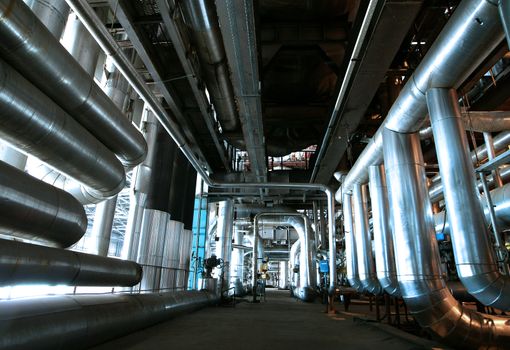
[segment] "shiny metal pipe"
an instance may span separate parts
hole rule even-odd
[[[27,163],[27,155],[21,152],[12,146],[8,143],[0,140],[0,161],[4,162],[24,172],[25,167]]]
[[[46,184],[15,168],[0,161],[0,210],[2,214],[0,218],[0,230],[2,234],[30,240],[35,242],[63,247],[68,247],[77,242],[83,235],[87,228],[87,219],[84,209],[72,196],[65,192]]]
[[[358,258],[356,246],[356,238],[354,232],[352,205],[352,195],[344,193],[344,197],[342,202],[344,223],[345,245],[347,279],[352,287],[360,292],[364,290],[360,280],[358,272]]]
[[[223,291],[229,289],[230,279],[230,266],[232,258],[232,248],[233,226],[233,220],[234,208],[232,200],[226,200],[219,203],[217,222],[217,233],[216,235],[219,239],[216,244],[216,256],[224,261],[221,270],[223,285],[219,284],[219,288]]]
[[[241,247],[243,246],[244,234],[241,230],[234,229],[234,248],[232,254],[230,274],[231,278],[230,284],[234,286],[235,294],[242,297],[245,293],[245,289],[243,285],[244,275],[244,251]]]
[[[496,156],[492,134],[489,132],[483,132],[484,140],[488,155],[488,159],[489,161],[493,160]],[[497,169],[492,171],[492,175],[494,183],[495,183],[496,187],[501,187],[503,184],[501,177],[499,173],[499,169]]]
[[[291,293],[293,296],[297,287],[300,283],[300,274],[294,270],[299,270],[299,256],[301,249],[301,242],[299,239],[293,243],[291,247],[289,255],[290,275],[290,287]]]
[[[184,229],[184,225],[181,234],[181,238],[179,242],[179,270],[177,271],[176,286],[179,289],[186,290],[188,286],[188,282],[190,266],[190,262],[192,245],[192,241],[193,235],[191,230]]]
[[[72,13],[69,17],[64,31],[62,44],[66,49],[87,73],[89,76],[94,77],[100,52],[100,47],[84,26],[76,15]],[[66,0],[61,0],[64,4]]]
[[[72,295],[2,301],[0,301],[0,328],[2,332],[0,339],[0,349],[7,349],[59,350],[74,349],[86,349],[92,346],[136,331],[167,320],[176,316],[189,313],[197,309],[217,303],[217,297],[204,291],[183,291],[181,292],[145,294],[90,295]]]
[[[263,189],[290,189],[302,191],[315,190],[323,192],[327,196],[328,222],[329,256],[335,258],[329,259],[330,281],[329,291],[333,293],[337,282],[336,255],[335,201],[334,193],[329,187],[321,184],[299,183],[228,183],[215,181],[211,178],[200,160],[196,156],[180,130],[180,126],[174,122],[157,98],[147,86],[130,61],[122,52],[120,48],[86,0],[66,0],[72,9],[78,16],[106,53],[111,56],[117,66],[134,89],[147,104],[162,125],[207,185],[211,187],[230,189],[248,188]]]
[[[280,261],[279,264],[279,273],[278,288],[281,289],[288,289],[289,266],[289,265],[288,261]]]
[[[299,237],[301,252],[299,258],[300,264],[299,273],[299,284],[295,290],[294,295],[304,301],[312,301],[316,295],[317,280],[316,279],[316,267],[315,256],[316,252],[314,238],[314,234],[309,219],[303,213],[283,212],[263,212],[255,215],[254,222],[254,235],[258,234],[259,224],[268,224],[279,225],[286,224],[292,226],[296,231]]]
[[[384,127],[403,133],[418,131],[422,126],[427,114],[427,110],[425,94],[429,88],[438,87],[458,87],[483,61],[504,38],[504,34],[500,24],[497,5],[487,0],[463,0],[456,9],[454,13],[412,76],[411,76],[388,113],[383,125],[381,126],[349,172],[336,195],[337,202],[342,200],[342,191],[351,192],[354,184],[367,182],[367,172],[370,165],[382,164],[382,133]]]
[[[26,78],[52,99],[113,152],[122,162],[124,166],[129,167],[139,164],[145,157],[147,151],[145,141],[140,133],[97,85],[94,81],[49,31],[44,26],[30,10],[27,6],[20,1],[14,2],[6,0],[0,0],[0,35],[3,39],[0,43],[0,54]]]
[[[45,247],[14,241],[0,240],[0,285],[40,284],[82,286],[133,286],[140,282],[142,275],[142,267],[134,262],[111,258],[107,258],[56,248]]]
[[[508,1],[503,0],[499,0],[498,3],[499,10],[500,16],[509,46],[510,46],[510,5]]]
[[[184,223],[173,220],[169,220],[167,224],[167,231],[163,245],[163,252],[161,266],[162,266],[160,286],[161,290],[175,289],[177,286],[177,276],[180,263],[180,243],[182,239],[182,234],[184,230]]]
[[[60,171],[89,187],[83,190],[90,196],[102,198],[115,195],[125,186],[125,176],[123,167],[113,154],[51,100],[26,80],[17,72],[4,62],[0,60],[0,114],[0,136],[24,152],[31,154]]]
[[[397,271],[401,293],[412,316],[422,327],[439,337],[444,342],[456,348],[467,349],[501,349],[506,348],[510,339],[510,329],[507,318],[482,314],[462,306],[451,294],[447,287],[441,272],[438,247],[434,238],[434,230],[431,205],[427,195],[425,169],[418,134],[400,134],[385,128],[384,135],[384,160],[390,195],[391,213],[394,225],[393,234]]]
[[[113,221],[117,204],[117,196],[113,197],[96,205],[91,235],[93,249],[92,252],[99,256],[106,257],[108,253],[113,225]]]
[[[68,19],[69,7],[64,0],[23,0],[37,17],[45,26],[52,35],[59,40],[61,37]]]
[[[358,274],[363,290],[369,293],[377,295],[382,293],[382,288],[377,278],[376,270],[372,252],[372,241],[370,236],[368,218],[368,195],[366,185],[358,185],[360,184],[354,186],[352,198],[354,217],[354,221],[356,248],[358,267]]]
[[[388,190],[386,184],[386,180],[383,166],[371,166],[369,169],[369,185],[372,209],[374,241],[375,264],[377,277],[382,288],[391,296],[400,297],[400,294],[396,272],[394,246],[391,230],[389,210]]]
[[[230,74],[227,62],[226,54],[215,5],[213,0],[188,0],[181,2],[183,13],[191,29],[191,34],[200,60],[205,82],[223,130],[230,131],[235,131],[239,129],[240,123],[232,83],[230,79]]]
[[[435,145],[443,184],[445,200],[449,218],[452,244],[459,277],[468,292],[485,305],[491,306],[504,310],[510,309],[510,276],[503,275],[499,270],[495,254],[487,227],[483,210],[480,204],[474,169],[469,157],[467,137],[462,127],[457,95],[454,89],[430,89],[427,93],[427,101],[434,134]]]

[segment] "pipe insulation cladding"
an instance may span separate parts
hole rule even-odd
[[[24,349],[39,350],[51,350],[86,349],[92,346],[136,331],[170,319],[181,314],[189,313],[197,309],[211,305],[218,301],[218,297],[203,291],[184,291],[171,293],[99,295],[62,296],[0,301],[0,350]]]
[[[87,217],[83,206],[68,193],[47,184],[6,163],[0,162],[0,233],[9,236],[30,240],[41,244],[62,247],[68,247],[77,242],[84,234],[87,228]]]
[[[147,152],[147,146],[142,135],[115,105],[94,81],[91,77],[59,42],[29,8],[21,1],[0,0],[0,55],[29,80],[67,112],[113,152],[126,167],[133,167],[142,162]]]
[[[0,286],[6,286],[24,284],[40,284],[82,286],[134,286],[140,282],[142,275],[142,267],[134,262],[112,258],[108,258],[56,248],[45,247],[14,241],[0,240]]]

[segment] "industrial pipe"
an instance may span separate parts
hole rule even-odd
[[[323,192],[327,196],[329,255],[329,269],[330,279],[329,293],[333,292],[337,283],[336,252],[335,202],[333,191],[327,186],[321,184],[299,183],[249,183],[219,182],[212,179],[180,131],[180,126],[173,120],[157,98],[140,76],[136,69],[110,34],[105,26],[86,0],[66,0],[72,9],[80,18],[89,31],[107,54],[111,56],[117,67],[122,72],[133,88],[147,104],[161,124],[172,138],[206,184],[210,187],[230,189],[250,188],[257,189],[289,189],[301,191],[307,191],[314,190]]]
[[[72,295],[0,301],[0,328],[2,335],[0,339],[0,349],[64,350],[71,349],[87,349],[94,345],[102,343],[153,325],[217,302],[217,297],[204,291],[183,291],[167,293],[114,295]]]
[[[369,169],[369,185],[372,209],[374,244],[376,274],[382,288],[391,296],[400,297],[400,294],[396,272],[394,248],[394,243],[392,238],[390,220],[388,195],[383,166],[371,166]]]
[[[370,235],[368,219],[368,197],[366,185],[360,185],[358,184],[354,186],[352,198],[354,217],[354,227],[358,267],[358,275],[364,291],[376,295],[381,294],[382,290],[381,286],[378,281],[372,251],[372,241]]]
[[[301,242],[299,239],[293,243],[290,250],[289,254],[290,276],[290,286],[291,296],[295,296],[295,290],[300,283],[299,278],[300,280],[300,274],[294,271],[295,269],[299,271],[299,259],[298,254],[300,254],[301,248]]]
[[[36,157],[87,186],[84,190],[90,197],[116,195],[125,185],[125,176],[123,167],[111,152],[51,100],[31,84],[16,71],[0,59],[0,115],[0,134],[2,138],[23,151]]]
[[[83,235],[87,228],[87,218],[83,207],[69,194],[51,186],[7,164],[0,162],[0,213],[0,233],[11,236],[30,240],[35,242],[63,247],[67,247],[77,242]]]
[[[217,221],[217,233],[216,235],[219,239],[216,244],[216,256],[223,260],[223,266],[221,272],[221,280],[223,285],[219,284],[220,291],[228,290],[230,283],[230,267],[232,255],[233,218],[234,210],[232,199],[219,202]]]
[[[140,282],[142,275],[142,267],[134,262],[111,258],[105,258],[94,255],[56,248],[45,247],[14,241],[0,240],[0,285],[5,286],[24,284],[39,284],[81,286],[133,286]]]
[[[353,288],[360,292],[364,290],[360,280],[358,272],[358,258],[356,244],[356,239],[354,233],[352,206],[352,195],[345,193],[342,204],[343,210],[343,216],[345,240],[346,268],[347,271],[346,276],[352,288]]]
[[[427,102],[434,134],[435,146],[444,188],[446,206],[450,220],[450,230],[453,249],[459,277],[468,292],[485,305],[494,307],[504,310],[510,310],[510,276],[505,276],[500,272],[494,250],[487,227],[483,210],[480,204],[474,169],[469,156],[467,138],[462,125],[457,95],[454,89],[441,89],[437,88],[427,90]]]
[[[235,294],[238,296],[243,296],[245,293],[245,289],[243,285],[244,275],[244,251],[242,247],[244,237],[244,233],[240,230],[236,229],[234,231],[234,240],[232,256],[231,263],[231,280],[230,284],[234,286]]]
[[[3,39],[0,43],[0,54],[26,78],[52,99],[113,152],[126,167],[136,166],[145,158],[147,149],[144,139],[140,133],[114,104],[73,57],[46,28],[30,9],[21,1],[0,0],[0,35]]]
[[[418,131],[421,127],[427,115],[427,110],[425,94],[428,89],[434,87],[450,87],[457,88],[483,61],[504,38],[504,33],[499,20],[497,4],[487,0],[463,0],[459,5],[431,47],[414,73],[409,79],[390,110],[383,124],[378,130],[359,157],[349,172],[336,195],[337,202],[342,200],[342,192],[351,192],[355,183],[365,183],[368,179],[368,166],[382,164],[382,133],[385,127],[402,133]]]
[[[498,2],[501,21],[506,35],[507,40],[510,47],[510,5],[508,1],[503,0],[499,0]]]
[[[50,33],[58,40],[61,38],[68,19],[69,7],[64,0],[54,0],[50,1],[46,0],[23,0],[23,1],[39,19],[43,22]]]
[[[301,251],[299,259],[300,263],[299,274],[299,285],[293,294],[304,301],[311,301],[315,298],[317,282],[316,277],[315,251],[314,236],[309,220],[305,215],[300,213],[276,212],[263,212],[255,215],[254,222],[254,233],[255,241],[254,248],[259,239],[258,234],[259,224],[288,225],[292,226],[297,232],[301,242],[300,247]],[[258,266],[254,266],[254,272],[256,277],[256,270]],[[272,217],[267,220],[266,217]],[[256,256],[256,249],[254,254]]]
[[[384,128],[384,160],[390,196],[391,213],[394,225],[393,234],[397,271],[401,293],[409,311],[413,317],[423,328],[439,337],[444,342],[458,349],[505,349],[510,341],[509,318],[483,314],[462,306],[452,295],[447,287],[441,270],[438,246],[434,238],[434,224],[432,218],[432,210],[426,186],[425,168],[418,134],[403,134]]]
[[[217,117],[224,131],[235,131],[239,129],[239,117],[229,70],[220,27],[216,11],[216,7],[213,0],[187,0],[180,3],[187,22],[190,26],[192,38],[196,47],[204,76],[205,83],[217,113]]]

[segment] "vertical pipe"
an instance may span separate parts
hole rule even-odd
[[[499,12],[502,23],[506,36],[509,47],[510,47],[510,2],[507,0],[499,0]]]
[[[381,294],[381,287],[377,279],[375,266],[372,251],[372,241],[370,235],[368,219],[367,186],[358,184],[354,186],[352,199],[353,201],[356,249],[358,260],[358,272],[361,283],[365,291],[374,294]]]
[[[230,276],[230,267],[232,251],[233,220],[233,204],[232,200],[226,200],[219,203],[217,230],[217,235],[219,239],[216,246],[216,256],[223,260],[222,277],[223,281],[222,290],[225,290],[229,288]]]
[[[326,234],[327,232],[327,228],[325,224],[324,209],[323,200],[319,201],[319,215],[320,235],[320,241],[323,249],[327,246],[327,242],[328,242]]]
[[[496,156],[492,134],[489,132],[483,132],[484,140],[487,151],[487,153],[489,161],[490,161],[496,157]],[[492,171],[492,175],[494,180],[494,183],[496,187],[501,187],[503,186],[503,182],[501,178],[500,173],[498,169],[496,169]]]
[[[287,289],[288,287],[288,277],[289,273],[288,262],[286,261],[280,261],[279,264],[279,279],[278,288],[281,289]]]
[[[444,189],[444,193],[451,231],[451,238],[459,277],[469,293],[486,305],[506,310],[510,308],[510,288],[509,277],[501,274],[495,257],[493,245],[490,241],[483,210],[480,204],[474,169],[470,159],[467,138],[463,128],[456,90],[437,88],[427,90],[426,97],[433,130],[436,150]]]
[[[231,266],[231,283],[234,286],[236,295],[240,296],[244,295],[243,279],[244,271],[244,250],[240,248],[234,248],[232,253]],[[240,247],[243,243],[244,236],[243,232],[238,229],[234,229],[234,243]]]
[[[358,273],[358,262],[353,222],[352,203],[352,195],[345,193],[344,192],[342,201],[343,209],[345,241],[345,246],[347,274],[347,278],[351,286],[359,291],[363,290]]]
[[[117,196],[110,199],[97,204],[94,219],[91,235],[93,242],[92,244],[93,248],[92,254],[96,254],[100,256],[106,257],[108,253],[113,225],[113,221],[117,202]]]
[[[386,292],[392,296],[399,297],[398,282],[396,272],[394,249],[394,243],[392,237],[389,216],[389,205],[386,182],[383,166],[371,166],[369,169],[369,181],[372,209],[374,240],[375,261],[377,277],[382,287]]]
[[[335,218],[335,201],[333,192],[328,189],[325,192],[327,196],[328,208],[328,230],[329,252],[329,275],[330,279],[329,284],[329,294],[333,293],[336,287],[337,283],[337,273],[336,262],[337,252],[336,241]]]

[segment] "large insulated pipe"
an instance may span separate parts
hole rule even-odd
[[[94,345],[102,343],[153,325],[217,302],[217,297],[204,291],[181,291],[183,292],[145,294],[73,296],[72,295],[25,299],[0,301],[0,349],[9,349],[56,350],[77,349],[87,349]]]
[[[107,258],[56,248],[45,247],[14,241],[0,240],[0,285],[39,284],[83,286],[133,286],[140,282],[142,275],[142,267],[134,262],[111,258]]]
[[[314,234],[307,216],[301,213],[273,212],[263,212],[255,215],[254,222],[254,232],[258,233],[259,224],[267,224],[290,225],[295,229],[301,242],[301,251],[299,259],[300,263],[299,274],[299,285],[293,294],[304,301],[312,301],[316,295],[316,288],[317,284],[316,275],[315,249]]]
[[[430,87],[457,87],[464,82],[467,78],[483,61],[504,38],[504,33],[500,23],[497,4],[487,0],[463,0],[459,5],[436,40],[433,44],[412,76],[411,76],[388,113],[383,125],[378,130],[349,172],[336,195],[338,201],[342,201],[342,192],[351,191],[355,183],[365,183],[368,179],[368,166],[382,164],[382,137],[383,127],[400,132],[414,132],[420,129],[427,115],[427,110],[425,94]]]
[[[222,36],[216,11],[216,7],[213,0],[184,0],[181,4],[186,20],[191,28],[191,33],[200,60],[205,82],[223,130],[228,131],[236,131],[239,127],[239,118],[231,80]]]
[[[177,286],[177,273],[179,272],[180,256],[180,243],[182,239],[182,233],[184,230],[184,223],[173,220],[169,220],[167,224],[167,232],[165,237],[161,266],[162,267],[160,285],[161,290],[175,290]]]
[[[363,289],[358,272],[358,260],[354,230],[352,207],[352,195],[345,193],[342,203],[343,211],[345,242],[346,268],[347,273],[346,274],[347,279],[352,287],[361,292]]]
[[[399,297],[400,295],[396,270],[394,248],[394,244],[391,231],[388,194],[383,166],[371,166],[369,169],[369,183],[372,211],[374,242],[374,248],[376,272],[380,284],[385,291],[392,296]]]
[[[244,234],[242,230],[236,229],[234,231],[234,238],[233,243],[238,247],[234,247],[232,254],[231,265],[231,285],[234,285],[235,294],[242,297],[245,293],[245,289],[243,285],[244,275],[244,251],[241,247],[243,243],[244,238]]]
[[[179,244],[179,265],[177,273],[176,284],[176,288],[180,290],[186,290],[188,285],[188,281],[190,268],[190,262],[192,245],[192,241],[193,235],[191,230],[185,229],[185,226],[183,225],[184,228],[181,233],[181,238]]]
[[[372,252],[372,241],[369,229],[368,214],[368,200],[367,185],[354,185],[352,198],[354,217],[354,221],[356,249],[358,264],[358,273],[361,284],[364,290],[369,293],[378,295],[382,293],[382,289],[377,278],[376,270]]]
[[[509,44],[510,46],[510,4],[508,1],[502,0],[498,0],[499,6],[499,11],[504,30],[505,30],[506,37]]]
[[[223,260],[223,264],[221,276],[223,285],[219,285],[222,291],[229,289],[230,279],[230,267],[232,255],[233,218],[234,209],[232,200],[226,200],[219,203],[217,223],[217,236],[219,239],[216,244],[216,256]]]
[[[108,255],[115,211],[117,204],[117,196],[112,197],[114,198],[98,203],[96,206],[93,224],[91,234],[91,245],[95,254],[105,257]]]
[[[54,0],[50,1],[46,0],[23,0],[25,3],[37,17],[40,21],[44,23],[49,32],[58,40],[61,38],[68,19],[69,7],[65,1],[66,0]]]
[[[31,154],[55,168],[86,185],[85,191],[91,196],[111,196],[117,194],[125,185],[125,176],[123,166],[106,147],[67,114],[50,99],[31,84],[11,67],[0,59],[0,115],[0,137],[27,153]]]
[[[293,243],[290,250],[289,255],[290,277],[290,286],[291,294],[294,295],[296,289],[300,283],[299,277],[300,279],[299,268],[299,256],[301,249],[301,242],[299,239]]]
[[[7,164],[0,162],[0,233],[7,235],[22,238],[43,244],[61,247],[68,247],[77,242],[83,235],[87,228],[87,218],[83,207],[69,194],[59,189],[53,187]]]
[[[391,213],[394,225],[393,236],[394,241],[397,271],[401,293],[409,311],[417,322],[424,328],[455,348],[464,349],[506,349],[510,341],[510,326],[507,318],[482,314],[462,306],[451,294],[447,287],[441,271],[438,246],[434,236],[434,225],[432,217],[432,209],[428,195],[426,184],[425,168],[418,134],[403,134],[384,129],[384,160],[390,195]]]
[[[146,144],[140,133],[114,104],[80,65],[37,18],[27,6],[20,1],[0,0],[0,54],[22,74],[58,104],[113,152],[122,162],[124,166],[129,167],[139,164],[146,156]]]
[[[480,204],[474,169],[469,156],[467,138],[462,126],[456,91],[452,89],[438,89],[430,89],[427,93],[427,100],[429,112],[433,129],[436,151],[443,183],[446,206],[449,218],[452,244],[459,277],[468,292],[485,305],[491,306],[504,310],[510,309],[510,276],[503,275],[499,270],[497,261],[485,220],[484,212]]]

